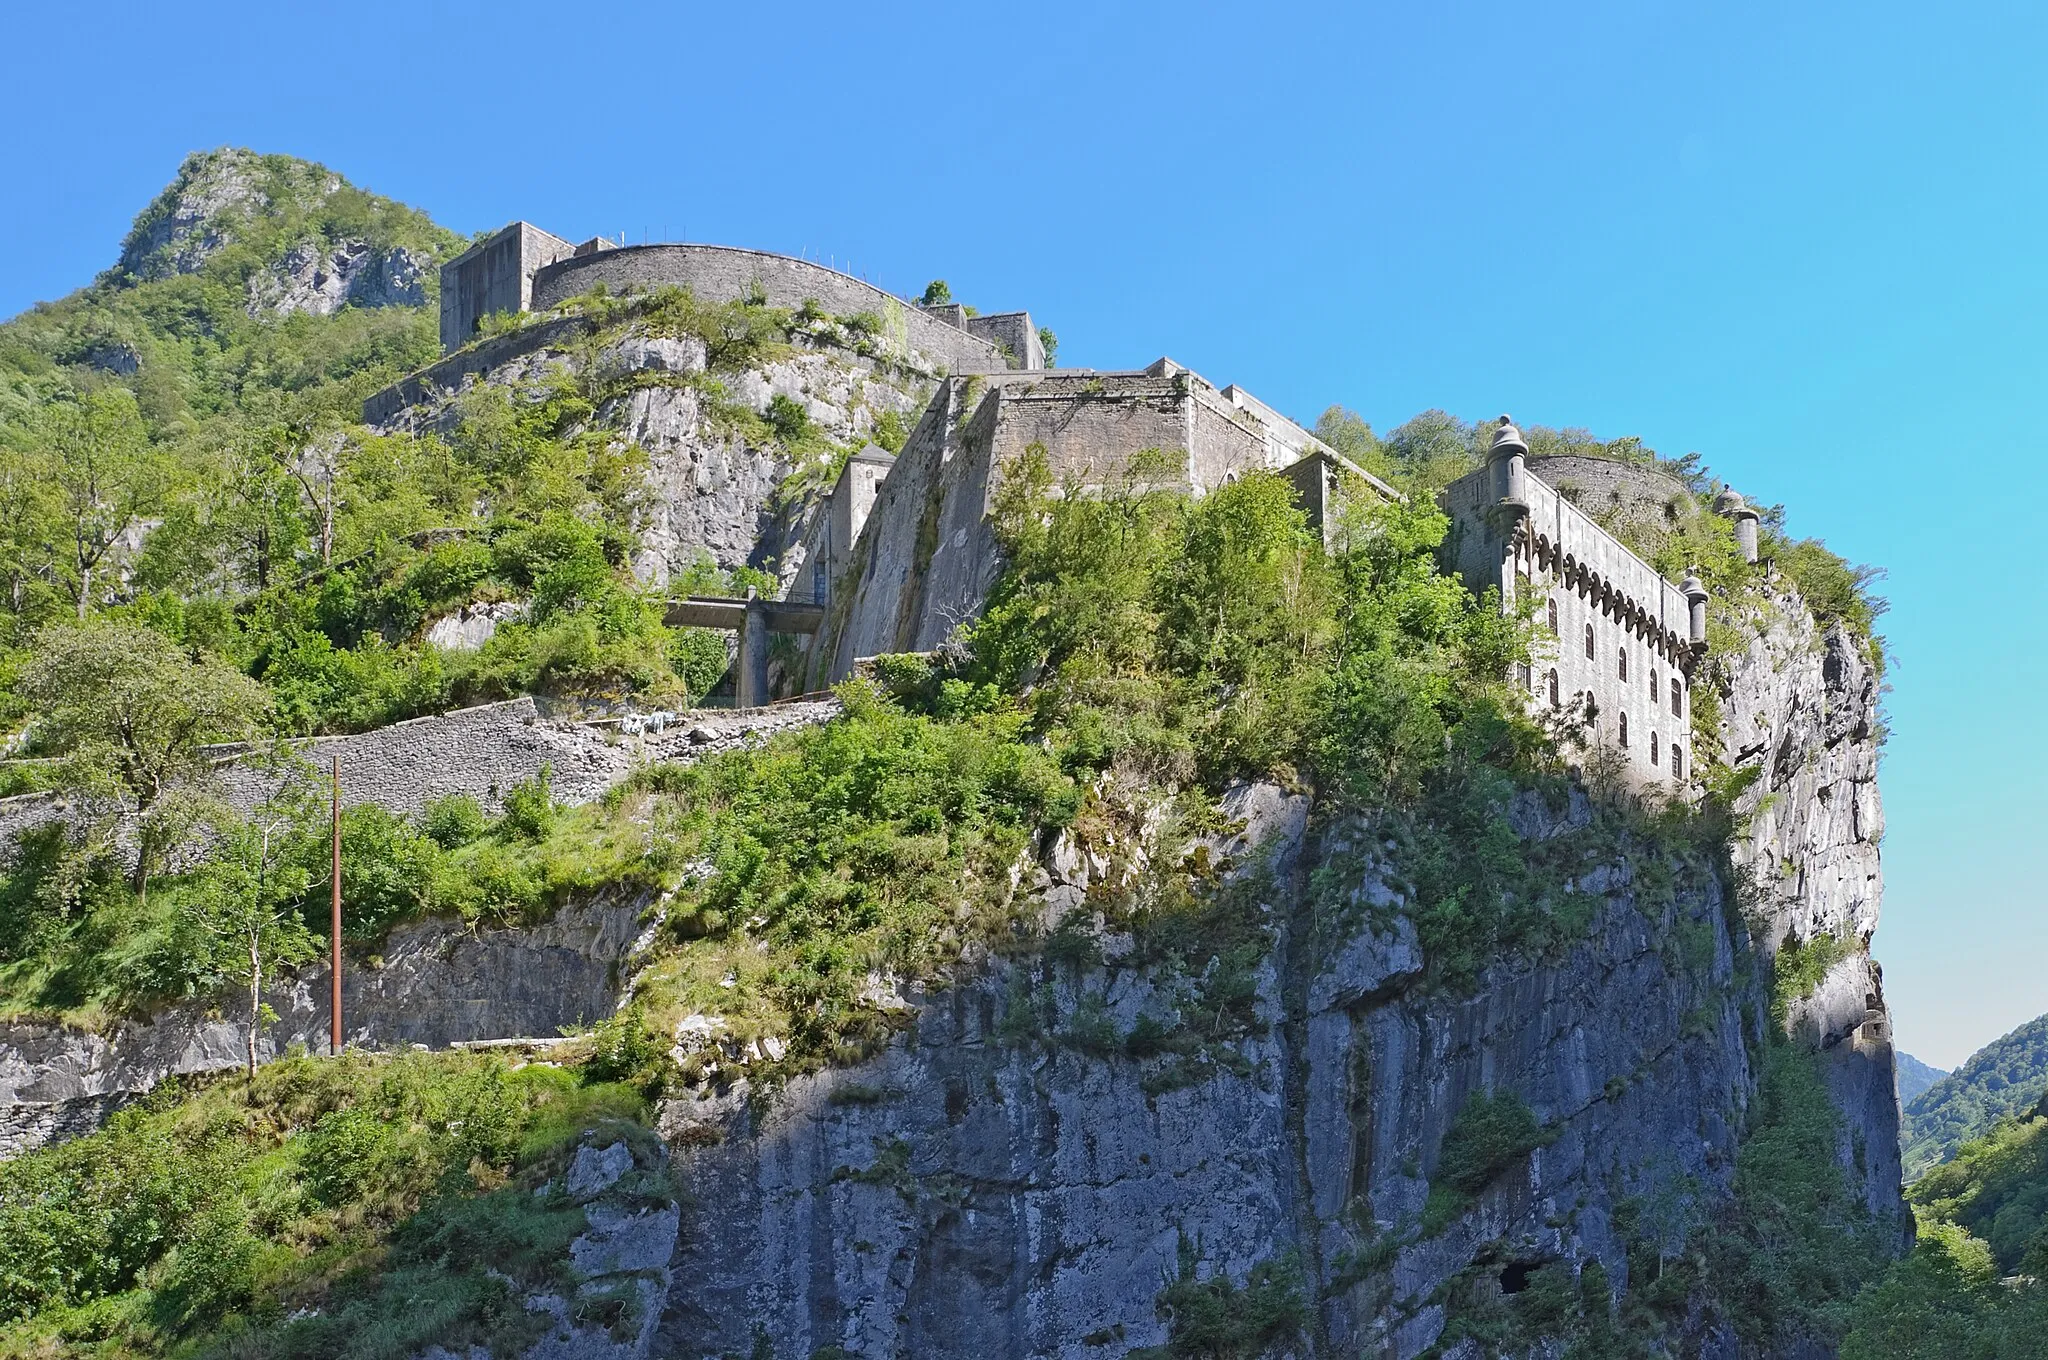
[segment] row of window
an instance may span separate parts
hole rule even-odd
[[[1545,678],[1548,702],[1552,708],[1561,708],[1561,690],[1559,672],[1551,668]],[[1683,778],[1683,749],[1674,741],[1668,745],[1670,771],[1674,780]],[[1622,712],[1617,715],[1617,744],[1626,750],[1630,743],[1628,713]],[[1663,748],[1657,731],[1651,730],[1648,741],[1648,753],[1651,766],[1659,765]],[[1673,684],[1674,713],[1679,698],[1675,678]]]
[[[1683,717],[1683,692],[1678,676],[1672,675],[1669,682],[1669,702],[1673,717]],[[1653,666],[1647,678],[1650,703],[1654,706],[1664,697],[1659,675]],[[1617,674],[1620,681],[1627,682],[1629,677],[1629,652],[1625,646],[1617,650]],[[1584,627],[1584,649],[1587,660],[1595,660],[1596,650],[1594,626],[1589,622]],[[1556,600],[1548,601],[1548,621],[1554,636],[1558,628],[1558,610]]]

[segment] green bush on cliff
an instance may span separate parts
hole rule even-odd
[[[569,1242],[585,1226],[582,1209],[533,1195],[534,1188],[563,1167],[565,1152],[584,1128],[644,1116],[638,1096],[549,1065],[514,1067],[499,1058],[419,1055],[286,1060],[261,1069],[254,1083],[223,1082],[183,1095],[173,1082],[118,1115],[101,1131],[0,1165],[0,1354],[399,1357],[427,1345],[499,1345],[531,1340],[544,1324],[521,1306],[520,1290],[564,1284]]]

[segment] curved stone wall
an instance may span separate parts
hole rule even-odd
[[[1584,511],[1603,519],[1617,518],[1622,522],[1661,526],[1698,513],[1698,505],[1690,490],[1676,479],[1651,467],[1605,459],[1569,455],[1528,459],[1527,470],[1561,492]]]
[[[534,277],[531,304],[536,311],[549,309],[602,283],[612,293],[674,285],[688,288],[699,298],[720,302],[740,300],[759,290],[773,306],[797,309],[810,299],[837,316],[872,313],[883,319],[882,342],[901,358],[920,357],[927,365],[953,373],[996,372],[1008,366],[995,345],[933,316],[877,287],[832,269],[789,257],[741,248],[691,244],[653,244],[623,247],[558,261],[541,268]]]

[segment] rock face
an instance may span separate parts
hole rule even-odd
[[[363,240],[345,240],[328,247],[312,240],[293,247],[277,265],[250,276],[248,310],[251,316],[300,314],[329,315],[348,305],[367,307],[424,305],[427,300],[426,277],[432,260],[403,246],[378,251]]]
[[[1303,800],[1265,793],[1285,811],[1263,820],[1278,850],[1269,909],[1282,943],[1256,981],[1264,1034],[1239,1045],[1243,1063],[1183,1084],[1167,1076],[1173,1061],[1073,1043],[1079,1017],[1104,1018],[1122,1035],[1143,1016],[1170,1021],[1185,1000],[1145,970],[1006,964],[920,1003],[914,1035],[865,1068],[804,1077],[760,1109],[734,1091],[669,1103],[662,1117],[696,1206],[685,1221],[660,1350],[682,1358],[741,1352],[759,1331],[783,1354],[1079,1356],[1164,1342],[1156,1297],[1192,1243],[1200,1272],[1243,1280],[1255,1264],[1288,1256],[1302,1269],[1316,1355],[1419,1355],[1444,1329],[1447,1291],[1498,1289],[1500,1278],[1550,1260],[1602,1260],[1619,1282],[1628,1268],[1611,1212],[1619,1195],[1727,1185],[1752,1078],[1744,1034],[1756,1011],[1736,978],[1737,943],[1711,871],[1683,877],[1669,894],[1643,890],[1623,855],[1582,878],[1593,925],[1582,942],[1554,965],[1501,964],[1464,998],[1412,990],[1424,962],[1394,889],[1349,825],[1305,834]],[[1455,1114],[1474,1091],[1517,1092],[1556,1137],[1481,1194],[1472,1212],[1442,1233],[1399,1248],[1384,1245],[1422,1216],[1440,1145]],[[1319,949],[1299,924],[1310,875],[1336,866],[1357,924]],[[1531,840],[1568,833],[1593,815],[1582,797],[1561,810],[1530,803],[1516,814]],[[1087,888],[1085,869],[1045,891]],[[1383,1249],[1386,1264],[1367,1272],[1358,1264]]]
[[[1601,1263],[1618,1290],[1630,1285],[1622,1205],[1724,1202],[1759,1074],[1754,1065],[1768,1022],[1750,950],[1838,937],[1850,950],[1815,993],[1790,1007],[1791,1035],[1820,1053],[1829,1091],[1845,1117],[1841,1162],[1872,1212],[1901,1224],[1889,1037],[1866,940],[1878,913],[1877,681],[1854,638],[1813,622],[1793,595],[1781,594],[1753,647],[1728,661],[1730,750],[1765,769],[1743,803],[1754,816],[1732,862],[1761,887],[1742,890],[1710,868],[1657,869],[1628,845],[1574,881],[1591,924],[1563,957],[1495,963],[1469,996],[1416,987],[1424,963],[1399,888],[1353,826],[1307,827],[1300,800],[1267,788],[1232,808],[1279,849],[1266,905],[1278,943],[1256,980],[1261,1031],[1237,1046],[1243,1061],[1174,1079],[1168,1060],[1086,1040],[1089,1025],[1127,1036],[1142,1015],[1171,1021],[1185,997],[1144,968],[995,962],[947,991],[911,997],[917,1023],[875,1062],[798,1079],[770,1100],[750,1100],[745,1082],[667,1103],[662,1124],[692,1191],[658,1349],[679,1357],[729,1355],[765,1334],[775,1354],[1088,1356],[1164,1342],[1158,1295],[1192,1253],[1196,1273],[1244,1281],[1262,1261],[1298,1267],[1309,1320],[1297,1354],[1414,1357],[1429,1353],[1462,1305],[1513,1290],[1544,1262]],[[1544,1125],[1547,1140],[1494,1180],[1440,1232],[1420,1234],[1446,1133],[1473,1092],[1515,1093]],[[1083,900],[1098,864],[1055,847],[1042,887],[1049,919]],[[1595,814],[1578,796],[1559,809],[1527,797],[1512,813],[1531,845],[1573,832]],[[1310,930],[1309,885],[1338,884],[1346,928]],[[1731,1360],[1742,1352],[1731,1332],[1700,1323],[1696,1353]],[[1687,1233],[1683,1211],[1664,1225],[1635,1223],[1676,1252]]]
[[[594,1023],[614,1011],[622,964],[638,936],[643,903],[636,900],[570,907],[538,930],[469,932],[456,922],[434,921],[397,929],[374,964],[359,961],[344,971],[345,1040],[352,1045],[378,1047],[435,1046],[513,1036],[551,1038],[565,1025]],[[221,1002],[177,1006],[104,1035],[27,1022],[0,1023],[0,1156],[13,1156],[58,1137],[88,1131],[126,1099],[150,1089],[167,1076],[235,1068],[245,1062],[245,1020],[237,998]],[[266,1062],[296,1043],[324,1052],[328,1041],[328,972],[317,965],[266,990],[265,1000],[279,1017],[259,1038],[258,1059]]]
[[[118,269],[136,279],[150,279],[194,272],[231,239],[233,221],[268,206],[269,199],[260,187],[259,156],[245,150],[226,149],[189,156],[172,185],[141,215],[124,243]]]
[[[1864,647],[1839,624],[1819,628],[1793,587],[1780,580],[1746,653],[1729,665],[1730,693],[1723,706],[1730,764],[1759,774],[1737,804],[1748,819],[1748,833],[1734,849],[1755,890],[1759,944],[1773,952],[1788,942],[1803,946],[1825,936],[1845,952],[1812,996],[1794,1000],[1788,1008],[1788,1027],[1802,1043],[1825,1054],[1829,1088],[1849,1127],[1843,1165],[1860,1181],[1872,1212],[1902,1215],[1897,1105],[1891,1033],[1880,968],[1868,952],[1881,907],[1883,811],[1877,784],[1881,682]]]
[[[506,337],[454,356],[404,384],[406,402],[373,425],[438,428],[457,418],[451,388],[471,380],[525,391],[565,375],[604,393],[590,424],[647,451],[648,469],[636,530],[641,542],[633,567],[642,581],[659,586],[705,561],[726,572],[742,566],[774,570],[785,586],[800,578],[805,535],[826,486],[791,485],[798,470],[781,440],[760,438],[757,424],[735,418],[739,410],[764,417],[778,396],[796,404],[817,436],[837,444],[858,446],[872,437],[878,421],[893,413],[906,428],[915,424],[936,386],[936,376],[838,344],[838,333],[823,324],[795,335],[796,349],[737,373],[707,375],[705,346],[696,338],[650,334],[636,327],[609,338],[594,354],[577,342],[586,328],[573,321],[537,324],[530,335]]]

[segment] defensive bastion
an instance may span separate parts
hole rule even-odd
[[[710,303],[752,300],[795,311],[810,304],[836,316],[871,315],[878,324],[877,342],[892,359],[933,375],[1045,368],[1043,344],[1028,311],[971,316],[959,305],[926,306],[905,300],[859,278],[811,261],[745,248],[684,242],[623,246],[598,238],[575,245],[522,221],[509,225],[442,266],[439,331],[444,358],[365,400],[363,422],[380,427],[436,390],[454,392],[466,381],[558,339],[574,322],[541,323],[510,335],[477,340],[483,319],[498,314],[545,313],[601,285],[612,294],[677,286]]]

